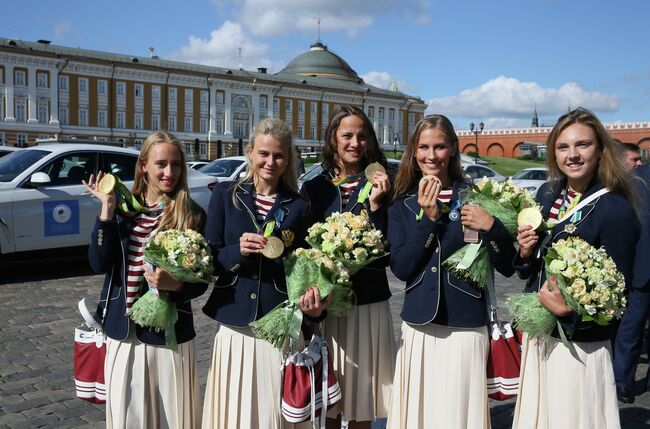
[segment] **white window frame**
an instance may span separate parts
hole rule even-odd
[[[224,93],[221,91],[217,91],[216,94],[216,104],[220,105],[224,105]]]
[[[69,125],[69,107],[67,106],[61,106],[60,104],[59,109],[59,121],[61,125]]]
[[[298,111],[302,113],[303,113],[305,109],[305,102],[301,100],[299,100],[298,103]]]
[[[158,114],[152,114],[152,130],[156,131],[160,129],[160,115]]]
[[[86,78],[79,78],[78,81],[79,85],[78,86],[79,93],[88,93],[88,79]]]
[[[207,133],[208,123],[208,119],[206,118],[200,118],[200,131],[198,131],[202,134],[206,134]]]
[[[152,86],[152,100],[160,100],[160,86]]]
[[[98,117],[97,126],[102,128],[106,128],[107,126],[107,111],[105,110],[100,109],[99,111],[98,109]]]
[[[36,77],[37,77],[36,81],[37,87],[42,88],[48,88],[49,86],[48,78],[48,74],[44,72],[37,72]]]
[[[177,127],[176,120],[176,116],[174,115],[170,115],[168,119],[168,127],[169,131],[175,132]]]
[[[59,89],[64,90],[69,90],[69,76],[65,75],[61,76],[61,74],[58,78],[58,84]]]
[[[186,115],[184,118],[184,132],[189,133],[194,132],[192,131],[193,127],[193,117],[190,115]]]
[[[259,101],[261,110],[262,109],[268,109],[268,97],[264,95],[262,96],[260,96]]]
[[[79,108],[78,111],[78,125],[81,126],[88,126],[88,109],[84,108]]]
[[[208,91],[202,90],[200,93],[200,104],[206,106],[208,105],[208,95],[209,95]]]
[[[135,98],[142,99],[144,96],[144,85],[139,83],[136,83],[134,86],[134,94]]]
[[[27,81],[26,72],[23,70],[15,70],[14,79],[14,85],[25,86],[26,86],[26,79]]]
[[[310,111],[311,115],[317,115],[317,102],[310,102]]]
[[[292,100],[285,100],[285,112],[287,113],[291,113],[292,111]]]
[[[135,112],[134,115],[134,129],[143,129],[143,113],[141,112]]]
[[[116,112],[116,128],[121,129],[125,129],[126,127],[126,113],[123,111],[120,111]]]
[[[176,101],[177,99],[177,88],[173,87],[172,88],[168,88],[168,100],[171,101]]]
[[[98,95],[107,95],[107,91],[108,85],[107,81],[102,79],[103,80],[98,80],[97,83]]]
[[[19,147],[26,147],[28,142],[28,135],[24,133],[18,133],[16,139],[16,146]]]
[[[119,96],[125,96],[126,94],[126,83],[124,82],[117,82],[116,85],[116,94]]]
[[[5,146],[7,142],[6,139],[5,134],[4,132],[0,132],[0,146]]]
[[[184,91],[184,100],[186,104],[192,104],[193,102],[193,93],[194,93],[193,89],[187,89],[187,87]]]
[[[43,124],[47,124],[49,121],[49,111],[48,100],[46,100],[40,99],[42,100],[38,100],[37,109],[37,118],[39,123]]]
[[[27,102],[25,98],[19,97],[14,99],[15,101],[15,116],[16,122],[26,122],[27,108]]]

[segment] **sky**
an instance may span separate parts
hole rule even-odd
[[[650,0],[638,0],[330,0],[132,0],[23,0],[3,3],[0,9],[0,37],[28,40],[48,39],[52,44],[147,57],[151,46],[161,58],[226,67],[269,68],[269,73],[278,72],[319,37],[318,17],[320,17],[320,39],[331,51],[343,57],[367,83],[386,89],[394,79],[402,92],[419,97],[428,104],[427,113],[440,113],[450,117],[457,130],[467,130],[470,122],[484,122],[487,129],[529,126],[535,108],[542,124],[552,126],[560,115],[579,105],[593,110],[603,122],[650,122]]]

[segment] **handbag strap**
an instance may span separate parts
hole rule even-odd
[[[84,321],[89,327],[93,329],[98,330],[102,329],[102,325],[97,322],[92,316],[88,310],[85,302],[86,298],[82,298],[78,304],[78,308]]]
[[[603,188],[601,189],[580,202],[568,212],[567,212],[561,220],[553,219],[549,220],[549,224],[550,223],[554,225],[560,224],[571,218],[574,213],[582,209],[586,205],[595,199],[596,199],[605,194],[611,191],[607,188]]]
[[[494,269],[490,268],[487,274],[487,284],[485,289],[486,299],[486,305],[490,323],[494,322],[498,323],[497,311],[498,311],[494,281]]]

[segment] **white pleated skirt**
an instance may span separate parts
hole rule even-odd
[[[574,342],[576,356],[556,338],[530,339],[526,334],[523,339],[522,362],[520,377],[520,389],[514,413],[513,428],[530,429],[551,429],[560,428],[583,429],[611,429],[620,428],[620,421],[612,363],[610,341],[586,342]]]
[[[328,316],[325,323],[325,334],[333,359],[333,364],[342,393],[342,400],[328,412],[328,417],[334,418],[342,412],[345,421],[370,421],[387,416],[394,370],[395,344],[391,315],[388,300],[377,303],[355,306],[351,314],[345,317]]]
[[[107,351],[105,365],[105,379],[107,388],[106,419],[106,428],[178,428],[191,429],[200,427],[200,397],[194,339],[178,345],[176,350],[141,343],[135,336],[135,329],[131,329],[130,337],[123,341],[107,339]]]
[[[422,325],[411,325],[402,322],[402,337],[397,355],[390,408],[387,425],[388,429],[468,429],[490,428],[490,421],[486,382],[486,368],[489,345],[487,328],[454,328],[432,324]]]

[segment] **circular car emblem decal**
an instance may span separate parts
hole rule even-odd
[[[58,204],[60,205],[55,206],[52,213],[54,220],[58,223],[67,223],[70,219],[72,214],[69,206],[62,204]]]

